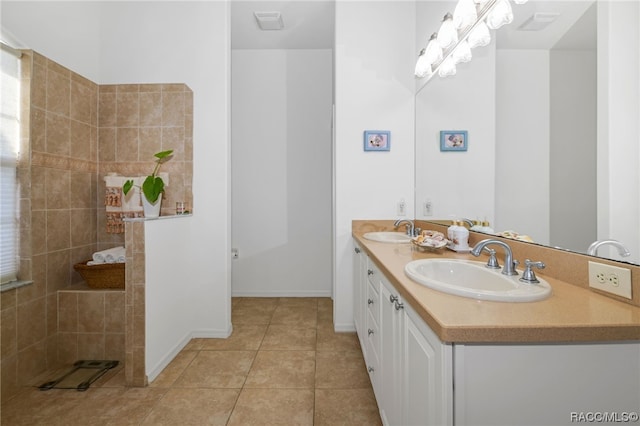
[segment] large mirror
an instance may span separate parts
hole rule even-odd
[[[640,34],[637,24],[640,18],[640,4],[634,1],[600,0],[542,1],[531,0],[524,5],[514,5],[514,22],[492,33],[493,40],[489,46],[475,49],[471,63],[458,64],[457,75],[446,78],[434,77],[426,84],[418,81],[416,99],[416,218],[424,220],[447,220],[457,218],[488,221],[496,232],[510,231],[529,236],[535,243],[585,253],[594,241],[612,239],[622,242],[632,255],[623,258],[616,247],[605,245],[598,249],[596,255],[640,265]],[[418,40],[437,27],[442,10],[453,10],[455,2],[434,2],[418,1]],[[441,151],[440,131],[466,131],[468,136],[466,151]],[[552,18],[553,22],[543,28],[544,22]]]

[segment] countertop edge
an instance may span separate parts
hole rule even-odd
[[[352,236],[371,258],[385,276],[412,308],[438,336],[444,343],[538,343],[587,342],[640,341],[640,321],[622,324],[555,324],[551,326],[535,324],[527,325],[518,325],[498,324],[473,326],[465,325],[447,325],[442,322],[429,306],[429,302],[423,297],[414,294],[406,283],[401,281],[410,280],[407,276],[400,279],[386,267],[384,259],[379,258],[376,251],[371,248],[376,244],[386,244],[368,241],[361,236],[365,233],[352,230]],[[577,287],[574,291],[583,291],[587,297],[610,299],[596,293]],[[453,252],[442,251],[441,256],[454,258],[461,256]],[[555,285],[574,286],[554,280]],[[640,308],[632,307],[627,309],[637,309],[640,317]]]

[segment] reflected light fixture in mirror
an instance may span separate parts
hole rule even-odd
[[[489,28],[496,29],[513,21],[513,14],[509,0],[459,0],[453,14],[447,13],[444,17],[440,29],[430,37],[427,47],[420,52],[415,71],[415,77],[429,79],[437,72],[442,77],[456,75],[456,63],[471,61],[471,48],[489,45],[490,39]],[[524,4],[528,0],[512,0],[517,4]]]

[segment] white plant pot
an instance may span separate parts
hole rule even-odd
[[[142,203],[143,205],[144,217],[148,219],[158,218],[160,216],[160,212],[162,199],[162,195],[157,199],[155,203],[150,203],[142,193],[141,195]]]

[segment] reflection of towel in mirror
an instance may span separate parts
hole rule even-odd
[[[108,263],[124,263],[126,259],[126,254],[124,246],[120,246],[96,252],[92,255],[92,260],[87,263],[87,265],[92,265]]]

